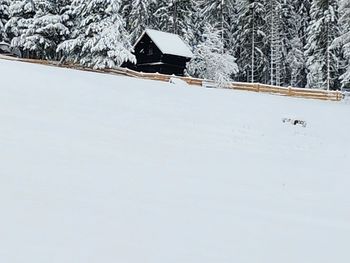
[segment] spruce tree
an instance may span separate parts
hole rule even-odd
[[[152,13],[152,6],[155,2],[155,0],[129,0],[131,1],[126,1],[122,8],[123,12],[123,16],[126,24],[126,28],[130,34],[133,44],[146,28],[151,27]]]
[[[179,33],[181,36],[192,48],[199,44],[201,41],[205,27],[205,26],[208,21],[205,20],[202,15],[202,7],[199,1],[189,1],[189,5],[186,4],[180,5],[179,11],[182,12],[182,10],[186,9],[186,12],[190,14],[188,18],[182,14],[180,19],[177,20],[183,21],[178,28],[180,29]],[[188,0],[185,1],[188,2]]]
[[[159,30],[171,33],[177,34],[186,38],[187,39],[191,39],[193,33],[192,28],[194,25],[194,20],[196,3],[191,0],[158,0],[154,6],[155,10],[154,16],[155,16],[152,27]]]
[[[195,2],[191,0],[174,0],[174,4],[176,4],[174,16],[175,20],[174,21],[174,32],[182,37],[187,41],[185,42],[191,42],[193,39],[195,34],[194,31],[196,26],[195,15],[196,9]]]
[[[61,2],[52,0],[34,0],[32,1],[15,1],[10,7],[10,14],[11,18],[6,25],[7,34],[12,37],[11,45],[20,49],[25,57],[49,59],[57,59],[56,47],[65,37],[69,31],[64,24],[64,18],[60,14],[60,10]]]
[[[340,88],[339,77],[339,63],[340,53],[338,49],[331,49],[331,45],[335,38],[339,37],[339,24],[338,20],[339,16],[338,9],[338,0],[316,0],[312,2],[311,11],[311,20],[310,25],[308,28],[308,36],[306,48],[307,64],[308,71],[307,80],[308,81],[307,85],[309,88],[328,89],[336,89]]]
[[[36,12],[35,5],[33,1],[23,0],[19,0],[10,2],[9,11],[9,19],[5,26],[5,33],[10,40],[12,40],[15,38],[20,38],[24,34],[25,34],[28,29],[33,22],[34,17]],[[12,41],[12,45],[16,46],[17,43]],[[28,54],[28,49],[27,52]]]
[[[238,25],[236,34],[234,36],[237,41],[235,54],[237,58],[237,62],[239,66],[239,78],[241,81],[254,82],[261,82],[266,83],[269,75],[269,59],[267,55],[269,50],[267,45],[269,41],[266,32],[266,6],[264,0],[238,0]]]
[[[177,0],[159,0],[156,2],[154,16],[155,17],[154,24],[154,29],[155,29],[166,32],[172,33],[176,33],[177,29],[176,27],[177,12],[176,7],[177,9]]]
[[[339,22],[341,26],[341,35],[333,41],[332,48],[335,49],[340,48],[342,49],[342,53],[344,57],[344,60],[342,64],[344,68],[344,71],[340,77],[341,82],[343,87],[350,88],[350,2],[346,0],[342,0],[340,4],[341,12],[341,16],[339,20]]]
[[[135,62],[135,57],[131,53],[131,48],[130,37],[125,28],[125,23],[120,13],[121,5],[121,0],[107,0],[103,1],[97,0],[74,0],[72,4],[72,15],[77,18],[75,29],[72,33],[69,40],[67,40],[58,46],[58,51],[62,52],[63,56],[63,60],[75,62],[88,67],[92,67],[96,69],[109,68],[113,68],[119,66],[126,61]]]
[[[220,30],[221,36],[224,43],[224,50],[228,49],[233,50],[233,43],[235,43],[233,35],[236,29],[237,23],[237,15],[236,0],[200,0],[198,2],[201,7],[200,11],[202,17],[205,21],[210,23],[218,30]]]
[[[296,27],[298,33],[297,37],[292,39],[293,44],[290,51],[291,56],[288,57],[289,61],[291,58],[297,66],[298,69],[293,68],[291,72],[291,86],[306,87],[307,83],[307,76],[306,55],[304,52],[304,50],[307,44],[307,31],[311,18],[310,19],[311,0],[294,0],[293,4],[296,14],[295,13],[294,23]],[[301,52],[303,52],[302,56]]]
[[[7,40],[6,37],[7,39],[5,32],[5,25],[9,19],[9,11],[10,1],[8,0],[0,0],[0,42],[3,41]]]

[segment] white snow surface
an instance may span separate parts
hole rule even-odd
[[[171,82],[171,84],[183,87],[187,87],[189,86],[188,83],[180,78],[176,77],[171,77],[169,81],[170,84]]]
[[[346,263],[350,262],[350,174],[349,157],[350,104],[297,99],[252,93],[194,87],[178,88],[172,84],[99,74],[0,60],[1,83],[0,90],[0,263],[106,263],[110,262],[145,263],[232,263]],[[282,118],[296,118],[308,121],[307,129],[282,122]]]
[[[170,33],[155,30],[151,29],[146,29],[142,36],[140,37],[141,39],[144,34],[147,34],[161,51],[163,54],[167,54],[171,55],[180,56],[188,58],[193,58],[194,56],[190,49],[178,35]]]

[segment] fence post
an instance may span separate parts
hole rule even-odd
[[[339,91],[337,91],[337,101],[341,101],[343,97],[343,94]]]

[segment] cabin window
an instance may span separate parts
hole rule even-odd
[[[148,50],[148,55],[150,55],[150,56],[154,54],[152,46],[150,46]]]

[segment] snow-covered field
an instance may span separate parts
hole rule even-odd
[[[0,263],[232,263],[350,263],[350,104],[297,99],[227,90],[206,89],[69,70],[0,60]],[[305,120],[309,125],[305,128],[281,122],[284,117]]]

